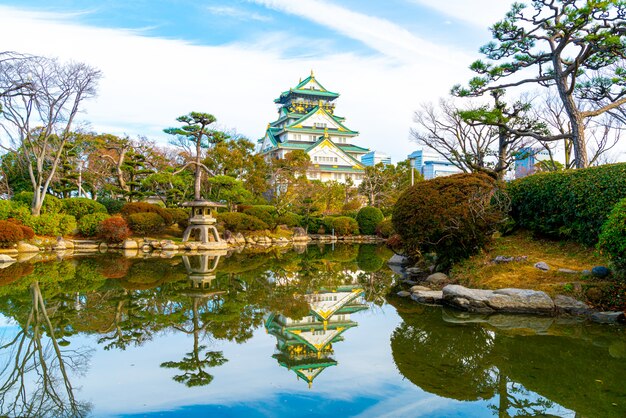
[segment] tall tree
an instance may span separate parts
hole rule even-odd
[[[176,136],[180,145],[182,140],[186,140],[191,142],[193,155],[189,156],[194,159],[188,162],[181,170],[191,165],[195,166],[194,195],[195,200],[201,200],[201,190],[202,172],[204,171],[211,175],[215,174],[206,166],[202,162],[202,150],[225,140],[227,135],[222,132],[215,130],[211,126],[216,122],[216,118],[212,115],[207,113],[192,112],[187,115],[180,116],[176,120],[182,124],[182,127],[164,129],[164,132]]]
[[[31,209],[32,215],[39,215],[45,197],[59,165],[74,122],[84,100],[95,96],[97,83],[101,75],[100,71],[81,63],[61,63],[56,60],[37,56],[9,54],[5,53],[0,61],[0,84],[6,93],[0,95],[2,107],[0,122],[3,135],[0,145],[7,151],[15,151],[28,171],[34,194]]]
[[[455,86],[452,92],[460,96],[479,95],[489,91],[531,84],[548,87],[554,86],[563,105],[572,130],[566,134],[548,135],[530,131],[520,132],[513,128],[508,128],[511,132],[530,136],[541,141],[556,141],[571,137],[574,153],[574,164],[579,169],[589,165],[585,137],[585,120],[615,109],[626,102],[626,69],[622,61],[626,56],[626,3],[621,0],[534,0],[530,8],[520,3],[515,3],[504,19],[490,27],[494,40],[480,49],[489,61],[475,61],[470,68],[479,75],[470,80],[468,87]],[[583,102],[590,106],[585,110]],[[502,80],[511,76],[511,81]],[[534,75],[530,74],[531,70],[536,70]]]

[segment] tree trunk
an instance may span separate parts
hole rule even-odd
[[[195,171],[194,194],[194,200],[201,200],[201,177],[202,173],[200,163],[201,142],[201,138],[198,138],[196,144],[196,164]]]

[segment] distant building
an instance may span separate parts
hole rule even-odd
[[[549,153],[543,148],[534,148],[528,147],[520,149],[518,159],[515,160],[515,178],[522,178],[537,172],[536,163],[549,159]]]
[[[461,170],[448,161],[441,155],[433,151],[416,150],[416,151],[409,155],[408,157],[411,162],[412,167],[424,177],[424,179],[430,179],[460,173]]]
[[[378,164],[378,163],[382,163],[386,166],[391,164],[391,157],[384,153],[377,151],[371,151],[361,157],[361,163],[365,166],[374,166]]]
[[[268,124],[264,137],[258,140],[258,152],[268,160],[285,158],[285,155],[294,150],[302,150],[308,154],[312,163],[311,169],[307,173],[307,177],[313,180],[345,182],[349,180],[357,187],[364,177],[364,166],[359,159],[371,150],[353,144],[359,133],[346,127],[344,118],[335,114],[335,101],[340,95],[324,88],[311,72],[310,76],[300,82],[295,86],[283,92],[274,101],[278,106],[278,114],[276,120]]]

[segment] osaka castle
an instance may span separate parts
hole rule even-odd
[[[358,186],[363,178],[364,166],[359,159],[370,150],[353,144],[359,133],[346,127],[345,118],[335,115],[335,101],[340,94],[329,91],[318,82],[312,71],[310,76],[303,80],[294,87],[281,93],[274,101],[278,106],[278,118],[268,124],[264,137],[258,140],[258,152],[265,156],[267,160],[284,158],[286,154],[294,150],[303,150],[309,155],[312,165],[307,172],[307,177],[312,180],[333,181],[344,183],[351,181],[354,186]]]

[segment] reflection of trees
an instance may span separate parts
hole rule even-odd
[[[0,412],[16,416],[35,416],[76,417],[86,416],[90,410],[90,405],[76,400],[67,370],[79,371],[86,366],[89,357],[87,352],[63,349],[55,334],[55,328],[49,316],[38,281],[30,284],[30,290],[32,305],[26,321],[12,340],[0,346],[4,356],[11,359],[0,372],[3,382],[0,388]],[[31,383],[35,384],[33,388],[28,387]]]

